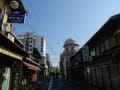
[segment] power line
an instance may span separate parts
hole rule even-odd
[[[29,2],[30,4],[29,4],[33,12],[34,11],[35,14],[34,15],[37,15],[33,17],[37,17],[35,18],[37,22],[37,24],[38,26],[41,26],[39,25],[40,24],[40,20],[37,13],[36,13],[36,10],[33,8],[33,5],[32,5],[33,3],[31,3],[31,1],[29,0]],[[33,24],[30,23],[28,20],[26,20],[27,24],[30,27],[30,30],[32,30],[33,32],[35,32],[36,36],[38,34],[35,28],[34,28]],[[58,55],[58,53],[55,52],[55,50],[47,43],[47,47],[50,51],[53,52],[54,55]],[[58,59],[59,57],[58,58],[51,58],[51,59]],[[36,18],[37,18],[37,19]],[[39,24],[38,23],[39,23]],[[40,27],[39,28],[40,28]],[[52,60],[53,61],[53,60]],[[56,61],[57,62],[57,61]]]
[[[34,4],[30,2],[32,1],[29,0],[29,3],[31,4],[29,4],[32,10],[32,12],[33,10],[35,14],[33,15],[37,15],[34,17],[37,17],[33,19],[36,19],[37,23],[36,23],[39,27],[39,29],[41,25],[40,24],[40,20],[38,16],[38,12],[37,14],[36,9],[34,9],[32,4]],[[39,23],[39,24],[38,25],[38,23]]]
[[[30,31],[31,30],[36,33],[34,34],[37,34],[37,32],[29,22],[30,21],[26,20],[26,24],[30,27]]]

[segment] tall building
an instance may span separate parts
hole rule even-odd
[[[37,48],[41,56],[40,64],[44,66],[46,65],[46,42],[44,37],[38,35],[34,35],[34,33],[32,32],[26,32],[25,35],[19,35],[17,36],[20,41],[24,44],[24,48],[30,55],[33,51],[33,47]]]
[[[70,38],[68,39],[64,42],[63,48],[64,46],[64,51],[63,52],[60,56],[60,68],[63,76],[64,74],[65,78],[69,78],[70,76],[69,77],[70,73],[69,75],[70,71],[71,70],[69,70],[71,66],[70,60],[70,56],[71,57],[76,54],[77,51],[78,53],[79,47],[79,46],[77,42],[77,41],[74,40]]]
[[[48,52],[46,55],[46,76],[50,75],[51,66],[50,61],[50,56]]]

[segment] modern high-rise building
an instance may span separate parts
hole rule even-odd
[[[23,35],[19,35],[17,36],[20,41],[24,44],[24,48],[29,54],[33,53],[33,47],[37,48],[37,49],[39,52],[41,56],[40,64],[44,66],[45,64],[46,66],[46,42],[44,37],[37,35],[36,35],[32,32],[27,32]]]

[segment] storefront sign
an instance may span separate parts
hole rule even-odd
[[[13,11],[8,17],[8,18],[7,22],[10,23],[24,23],[25,19],[25,14],[24,14],[19,11]]]

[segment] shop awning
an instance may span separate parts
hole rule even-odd
[[[39,64],[31,59],[31,58],[26,57],[26,60],[31,62],[34,63],[34,64],[39,66]]]
[[[28,57],[25,58],[26,62],[34,63],[33,64],[38,66],[42,69],[44,69],[44,67],[40,65],[36,62],[30,58]]]
[[[36,70],[34,71],[38,70],[36,71],[41,71],[40,67],[30,64],[26,62],[23,62],[23,63],[27,68],[31,70]]]
[[[8,50],[4,48],[0,47],[0,54],[6,55],[19,60],[22,61],[23,59],[23,57],[22,56],[10,51],[11,50]]]

